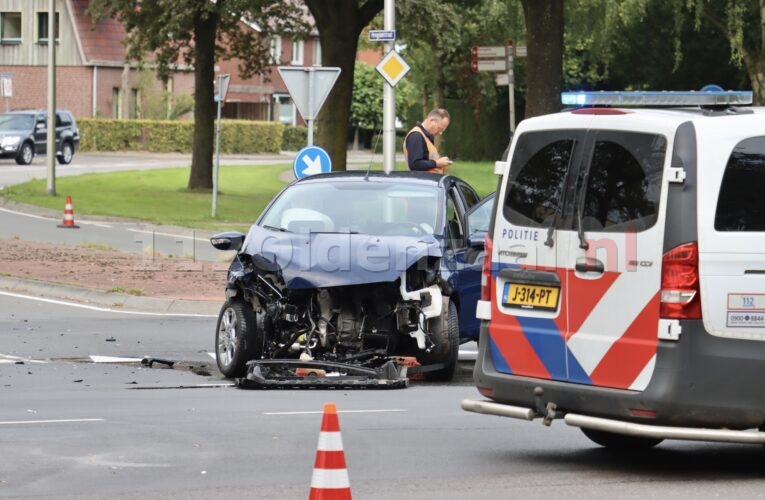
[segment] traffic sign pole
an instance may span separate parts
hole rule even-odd
[[[515,131],[515,122],[516,124],[515,116],[516,110],[515,110],[514,87],[514,73],[513,75],[514,60],[513,56],[514,52],[513,40],[509,40],[506,48],[507,58],[508,91],[509,99],[509,125],[511,136]]]
[[[396,109],[395,102],[395,91],[394,86],[389,83],[384,85],[383,98],[383,169],[387,174],[395,169],[395,114]],[[384,0],[384,29],[392,31],[395,30],[395,13],[394,0]],[[394,43],[391,41],[386,43],[386,53],[394,49]]]

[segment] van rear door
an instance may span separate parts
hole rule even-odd
[[[587,128],[524,131],[521,126],[513,149],[511,167],[499,196],[493,243],[495,294],[489,327],[490,349],[495,367],[501,372],[534,377],[619,388],[643,390],[652,374],[658,340],[659,298],[664,220],[659,211],[668,140],[662,134],[612,130]]]
[[[660,134],[617,130],[590,130],[585,143],[583,163],[577,185],[574,211],[572,219],[574,236],[570,238],[566,259],[561,263],[569,273],[566,292],[568,319],[566,345],[569,352],[569,381],[625,389],[643,390],[653,373],[658,342],[659,308],[664,222],[659,210],[668,140]]]

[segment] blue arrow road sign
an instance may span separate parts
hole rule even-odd
[[[307,176],[322,173],[326,173],[330,172],[332,167],[331,160],[327,152],[319,146],[308,146],[299,151],[295,158],[293,167],[295,177],[301,179]]]

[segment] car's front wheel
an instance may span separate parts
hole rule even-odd
[[[435,345],[430,353],[424,354],[417,359],[424,365],[439,363],[444,366],[436,370],[423,372],[425,379],[432,381],[451,381],[454,377],[457,366],[459,350],[459,322],[456,304],[448,298],[444,298],[441,316],[431,319],[430,328],[431,337]]]
[[[34,157],[34,150],[32,145],[28,142],[24,142],[21,146],[19,153],[16,158],[16,163],[20,165],[27,165],[31,164]]]
[[[226,378],[235,378],[244,376],[246,372],[246,363],[260,355],[262,351],[262,337],[257,330],[256,317],[250,306],[240,299],[235,298],[225,301],[218,318],[215,343],[216,347],[216,359],[219,370]]]
[[[57,155],[58,162],[61,164],[68,164],[72,161],[74,153],[73,145],[69,142],[64,142],[62,146],[60,154]]]
[[[656,438],[651,438],[619,434],[587,428],[581,428],[582,432],[593,442],[607,448],[617,450],[630,450],[649,449],[661,443],[664,439]]]

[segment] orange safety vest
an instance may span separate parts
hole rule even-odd
[[[434,160],[440,156],[435,145],[422,130],[419,126],[414,126],[407,134],[404,139],[403,152],[408,165],[409,161],[408,156],[408,151],[406,147],[406,142],[410,134],[417,131],[423,138],[427,147],[429,159]],[[444,169],[436,166],[436,167],[426,170],[428,172],[442,174],[444,173]]]

